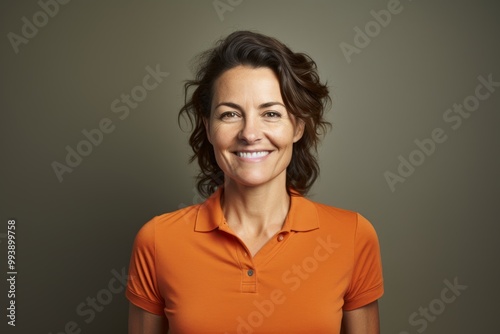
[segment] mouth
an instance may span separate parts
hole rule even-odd
[[[266,156],[269,155],[270,151],[236,151],[238,152],[233,152],[239,157],[244,158],[248,158],[252,159],[261,158]]]

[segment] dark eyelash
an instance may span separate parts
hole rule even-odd
[[[236,112],[224,112],[218,117],[221,119],[222,119],[228,116],[233,116],[233,117],[237,115]]]
[[[270,111],[266,113],[267,115],[272,114],[274,114],[273,118],[274,117],[281,117],[281,113],[274,111]]]

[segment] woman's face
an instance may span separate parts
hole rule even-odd
[[[291,160],[293,143],[299,140],[303,133],[303,121],[298,121],[286,110],[281,94],[278,79],[272,70],[268,68],[253,68],[245,66],[238,66],[223,73],[214,83],[214,94],[211,107],[211,116],[205,123],[209,141],[213,146],[217,163],[224,173],[226,186],[231,182],[247,186],[256,186],[276,181],[286,183],[286,169]]]

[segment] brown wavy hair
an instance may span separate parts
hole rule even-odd
[[[208,139],[203,120],[210,117],[214,83],[223,72],[240,65],[257,68],[262,67],[270,68],[277,75],[283,100],[288,112],[304,122],[304,134],[293,146],[292,158],[286,172],[286,183],[288,192],[291,188],[302,195],[307,194],[319,174],[319,167],[316,154],[320,138],[332,125],[324,119],[324,112],[331,102],[327,85],[320,82],[316,64],[309,56],[303,53],[295,53],[277,39],[250,31],[236,31],[216,43],[215,47],[198,55],[195,80],[187,80],[184,86],[185,102],[178,115],[178,122],[181,123],[181,117],[186,116],[193,128],[189,143],[194,153],[189,161],[197,160],[200,168],[197,178],[197,189],[204,196],[209,197],[223,182],[223,173],[216,161],[213,148]],[[190,88],[195,88],[190,96]]]

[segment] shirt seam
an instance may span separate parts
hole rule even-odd
[[[367,290],[365,290],[361,293],[349,299],[348,299],[343,300],[347,303],[350,303],[356,300],[361,298],[365,295],[370,293],[378,289],[383,286],[383,281],[379,282],[376,286],[374,286]]]
[[[162,310],[155,314],[163,314],[164,305],[160,303],[158,303],[149,299],[145,298],[142,296],[133,291],[131,287],[127,287],[127,292],[132,295],[138,299],[143,301],[147,304],[150,304],[158,306],[159,307],[157,308]],[[142,308],[143,307],[135,304],[137,303],[132,303],[135,305]]]
[[[352,241],[353,245],[352,250],[353,248],[352,254],[350,275],[349,284],[347,291],[351,291],[352,288],[355,282],[353,282],[353,278],[355,266],[356,250],[356,241],[357,233],[359,222],[359,216],[356,212],[356,219],[354,232],[354,236]]]
[[[158,217],[155,217],[153,227],[154,240],[153,245],[154,266],[155,270],[155,281],[156,289],[158,289],[158,293],[159,295],[163,300],[163,304],[165,304],[165,299],[160,290],[159,291],[159,286],[158,282],[159,282],[158,272],[159,272],[157,264],[157,235],[156,231],[157,227],[157,223]]]

